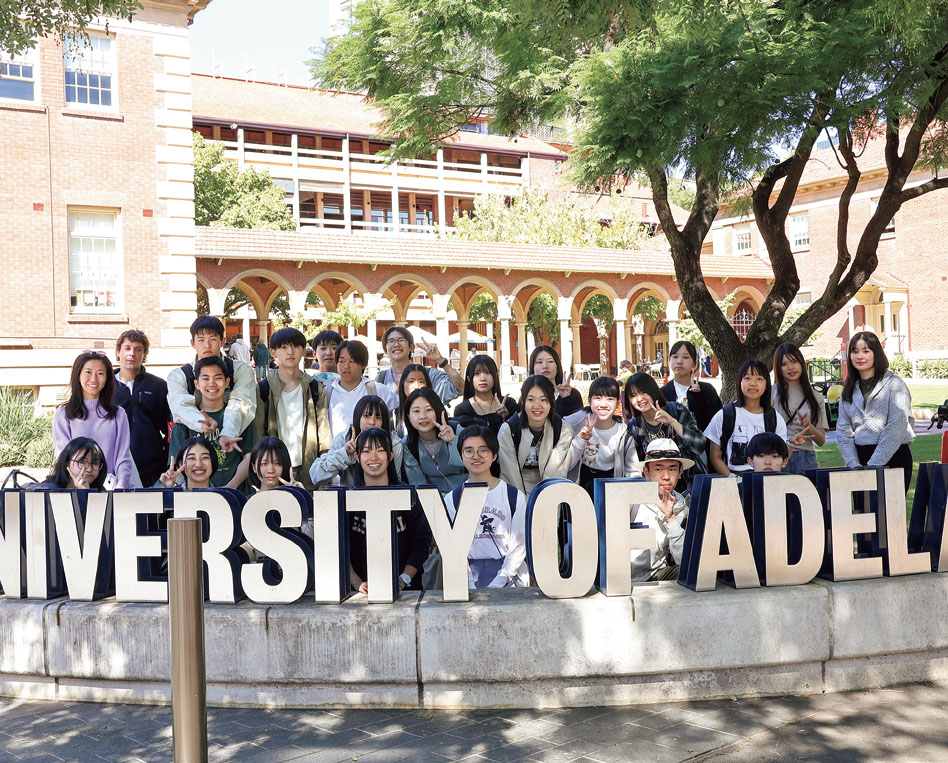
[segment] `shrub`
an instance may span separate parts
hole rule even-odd
[[[897,375],[903,378],[912,378],[912,363],[901,354],[895,354],[890,363],[890,369]]]
[[[0,388],[0,466],[11,466],[26,465],[39,468],[50,468],[54,461],[52,441],[52,419],[51,415],[35,416],[32,400],[20,390],[9,388]]]
[[[940,359],[938,360],[925,360],[918,363],[919,378],[927,379],[948,379],[948,359]]]

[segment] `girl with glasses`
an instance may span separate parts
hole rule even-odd
[[[106,476],[105,457],[99,445],[92,439],[85,437],[78,437],[69,441],[62,449],[51,471],[44,482],[38,485],[33,489],[67,489],[102,490]]]

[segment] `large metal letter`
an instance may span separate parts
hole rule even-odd
[[[298,495],[299,488],[279,488],[259,492],[249,498],[244,505],[241,516],[243,534],[248,543],[265,556],[264,560],[246,563],[240,571],[244,592],[255,603],[291,603],[299,599],[305,592],[310,582],[309,548],[299,529],[309,514],[305,493]],[[283,578],[277,582],[273,569],[278,563]],[[298,528],[295,533],[287,528]]]
[[[338,604],[347,596],[350,590],[346,513],[345,508],[346,489],[332,488],[312,492],[313,504],[314,548],[313,553],[315,580],[314,598],[316,602]]]
[[[468,555],[488,491],[487,485],[482,483],[465,483],[461,491],[453,524],[449,518],[440,492],[435,487],[418,487],[416,491],[442,558],[443,578],[443,600],[448,601],[469,601]]]
[[[752,479],[754,520],[754,550],[761,582],[768,586],[796,585],[808,583],[818,574],[823,561],[825,538],[822,501],[814,484],[805,476],[796,474],[763,473],[744,476],[745,480]],[[790,560],[790,537],[799,538],[800,554],[798,561]],[[799,521],[799,528],[790,528],[791,508],[794,519]]]
[[[238,491],[228,489],[177,491],[174,497],[174,518],[196,518],[204,514],[202,553],[205,573],[205,588],[209,601],[219,603],[233,603],[244,597],[240,582],[241,557],[235,550],[241,539],[239,520],[243,497]]]
[[[397,544],[394,512],[411,510],[412,490],[409,486],[396,487],[373,487],[348,489],[346,497],[346,512],[366,512],[366,544],[368,601],[374,603],[393,603],[397,592]]]
[[[527,506],[526,523],[526,545],[530,570],[542,592],[549,598],[575,598],[585,596],[595,584],[598,561],[598,530],[594,506],[586,491],[578,485],[565,479],[551,479],[543,481],[532,490]],[[558,522],[559,506],[564,503],[569,505],[571,516],[571,532],[570,549],[572,556],[572,568],[567,577],[562,577],[558,556]]]
[[[22,551],[21,522],[21,492],[11,490],[2,492],[2,512],[0,512],[0,593],[11,599],[20,599],[25,595],[24,580],[24,556]]]
[[[168,595],[167,581],[141,579],[149,558],[162,558],[162,536],[156,533],[144,533],[145,514],[160,515],[164,513],[164,494],[173,491],[150,491],[118,492],[113,494],[113,527],[116,592],[116,601],[166,602]]]
[[[883,473],[884,487],[884,507],[886,534],[886,544],[882,551],[883,569],[885,574],[893,576],[931,572],[932,564],[932,555],[929,551],[909,552],[906,519],[906,509],[903,471],[899,469],[885,469]]]
[[[878,486],[875,469],[830,471],[828,475],[829,515],[828,528],[830,539],[825,550],[830,559],[824,561],[821,576],[837,581],[882,577],[882,559],[878,557],[856,557],[854,538],[856,534],[872,534],[877,532],[877,518],[874,512],[853,513],[853,493],[874,492]]]
[[[594,484],[595,508],[598,520],[600,557],[599,570],[599,587],[606,596],[629,596],[632,591],[630,563],[631,551],[654,548],[656,543],[655,529],[639,525],[631,525],[630,510],[633,505],[658,503],[658,484],[650,480],[632,479],[617,479],[613,480],[596,480]]]

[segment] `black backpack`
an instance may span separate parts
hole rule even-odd
[[[727,459],[727,445],[732,436],[736,422],[736,403],[730,403],[723,408],[723,415],[720,447],[723,458]],[[771,433],[776,432],[777,424],[777,413],[775,409],[771,407],[764,410],[764,421],[765,431]]]
[[[264,405],[264,411],[262,431],[262,435],[266,437],[269,426],[270,402],[270,386],[267,379],[263,379],[258,384],[258,393]],[[311,394],[314,404],[314,408],[318,410],[320,397],[321,394],[327,394],[319,390],[322,386],[318,379],[312,378],[309,385]],[[328,398],[327,400],[327,409],[328,407]]]
[[[513,485],[505,482],[507,489],[507,497],[511,512],[511,520],[515,514],[517,507],[517,501],[518,489]],[[452,499],[455,507],[455,512],[457,512],[462,491],[464,487],[464,482],[451,492]]]

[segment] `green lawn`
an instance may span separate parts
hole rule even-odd
[[[941,435],[932,435],[918,436],[910,447],[913,456],[914,464],[912,481],[906,500],[909,514],[913,503],[915,488],[915,480],[917,475],[919,463],[934,461],[940,461],[941,451]],[[816,448],[818,463],[820,467],[840,467],[845,465],[836,442]]]
[[[912,379],[907,379],[906,382],[912,396],[912,404],[913,408],[936,408],[944,403],[948,396],[948,382],[936,384],[923,384],[913,383]]]

